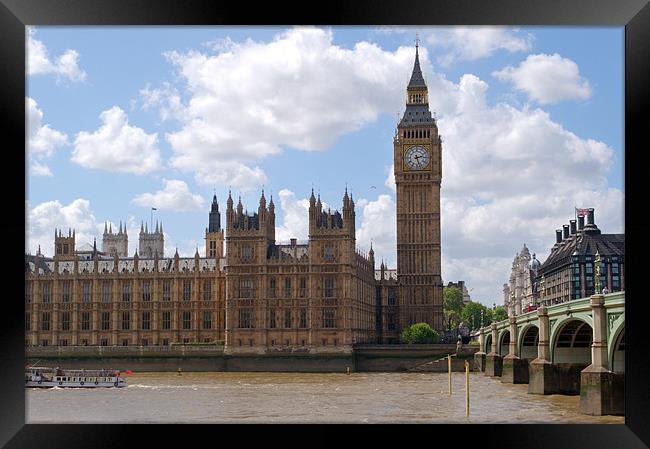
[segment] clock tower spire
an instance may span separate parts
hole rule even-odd
[[[394,172],[396,185],[397,229],[397,268],[399,295],[399,331],[414,323],[425,322],[438,331],[442,331],[442,290],[441,267],[440,222],[441,146],[436,121],[429,108],[428,89],[421,70],[419,58],[419,39],[416,39],[415,60],[411,77],[406,89],[406,107],[394,138]]]

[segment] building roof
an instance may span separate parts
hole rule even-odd
[[[625,239],[625,234],[600,234],[594,233],[578,232],[556,246],[541,266],[539,270],[540,273],[548,272],[566,264],[571,255],[595,255],[597,251],[600,256],[619,256],[624,257],[625,251],[624,247]]]
[[[419,58],[418,47],[416,44],[416,53],[414,65],[411,78],[407,88],[427,87],[420,67]]]

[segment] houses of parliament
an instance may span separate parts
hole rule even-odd
[[[326,211],[312,190],[309,202],[309,242],[280,244],[275,240],[275,206],[271,197],[268,203],[262,190],[256,213],[244,212],[244,205],[227,196],[224,228],[216,195],[213,199],[205,235],[205,257],[165,256],[162,223],[150,230],[141,226],[138,249],[132,257],[127,255],[128,239],[126,228],[105,227],[101,251],[96,244],[76,247],[74,230],[54,232],[55,256],[26,255],[25,318],[27,346],[67,345],[138,346],[202,343],[223,343],[225,353],[251,352],[262,353],[284,350],[315,352],[349,352],[356,343],[398,343],[402,329],[415,322],[425,322],[442,331],[442,297],[440,227],[441,140],[429,107],[428,90],[420,68],[417,43],[415,61],[406,93],[406,107],[393,139],[396,191],[397,269],[390,269],[382,262],[377,269],[373,246],[366,255],[357,249],[355,235],[355,203],[345,190],[340,211]]]

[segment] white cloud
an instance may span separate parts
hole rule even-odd
[[[387,171],[387,177],[384,183],[387,188],[391,189],[394,193],[396,192],[396,188],[394,172],[394,162],[389,168]]]
[[[51,177],[54,175],[53,174],[48,166],[44,164],[42,164],[36,161],[35,161],[30,164],[30,174],[34,176],[44,176]]]
[[[442,65],[447,66],[458,60],[472,61],[492,56],[497,51],[504,50],[510,53],[526,51],[531,49],[534,38],[530,33],[524,34],[515,28],[510,28],[490,26],[459,26],[455,27],[380,27],[377,32],[383,34],[397,33],[411,35],[415,39],[415,32],[419,33],[422,42],[428,44],[431,49],[441,53],[437,58],[437,62]]]
[[[573,207],[595,207],[596,222],[606,234],[623,232],[624,192],[608,186],[607,177],[614,158],[614,150],[602,142],[579,137],[556,122],[544,110],[526,108],[520,109],[504,104],[489,106],[486,102],[487,83],[472,75],[464,75],[457,85],[450,86],[451,107],[444,109],[437,124],[443,137],[443,175],[441,196],[442,274],[445,282],[463,279],[473,288],[472,297],[490,304],[494,301],[500,303],[502,285],[509,277],[512,259],[525,243],[543,263],[554,241],[554,230],[573,218]]]
[[[386,111],[392,113],[402,105],[404,86],[413,64],[413,48],[401,47],[394,52],[384,51],[373,43],[359,42],[351,50],[334,44],[331,30],[315,28],[293,28],[276,36],[271,42],[257,42],[250,40],[238,43],[229,40],[212,48],[213,53],[196,51],[167,53],[166,57],[178,70],[185,84],[182,96],[173,85],[142,89],[141,94],[144,109],[159,106],[162,119],[174,118],[180,121],[180,129],[166,135],[174,153],[170,162],[173,167],[195,173],[197,182],[227,184],[240,188],[263,184],[267,177],[257,163],[266,157],[277,154],[285,147],[308,151],[324,150],[341,136],[376,120],[379,114]],[[426,65],[426,51],[422,51],[422,64]]]
[[[116,106],[99,114],[103,125],[99,129],[91,133],[83,131],[77,134],[71,160],[85,167],[101,169],[111,171],[144,174],[157,170],[161,167],[160,158],[160,151],[157,146],[157,133],[147,134],[143,129],[129,125],[127,114],[120,108]]]
[[[26,250],[35,255],[40,243],[42,253],[51,257],[54,253],[54,229],[61,229],[63,234],[68,235],[68,229],[75,229],[77,246],[88,242],[92,244],[94,237],[98,235],[98,227],[90,208],[90,201],[82,198],[73,200],[69,205],[63,205],[58,201],[50,201],[42,203],[30,209],[28,207]]]
[[[356,238],[359,245],[365,248],[369,249],[372,242],[376,260],[385,259],[391,268],[396,266],[396,205],[391,196],[383,194],[378,196],[377,201],[371,201],[364,199],[359,200],[357,204],[357,210],[361,210],[361,213],[357,212],[357,223],[360,222],[360,226],[356,231]]]
[[[188,185],[182,180],[171,180],[163,179],[164,188],[154,193],[144,193],[136,196],[132,201],[135,204],[145,207],[154,207],[161,209],[176,211],[190,211],[199,210],[203,207],[204,199],[198,194],[192,194],[189,189]]]
[[[30,97],[26,97],[26,121],[28,141],[27,148],[30,164],[30,174],[37,176],[52,176],[52,173],[43,160],[52,156],[56,148],[68,144],[68,138],[66,134],[52,128],[48,125],[43,123],[43,112],[38,106],[37,102]]]
[[[603,142],[580,137],[556,122],[542,109],[525,107],[520,109],[506,104],[488,105],[486,99],[488,84],[474,75],[463,75],[457,84],[434,75],[429,81],[430,97],[436,99],[434,107],[439,111],[438,127],[443,138],[443,172],[441,196],[441,211],[442,275],[445,282],[464,279],[472,290],[472,297],[490,304],[494,301],[500,304],[502,284],[508,280],[513,256],[526,243],[542,262],[546,259],[555,240],[554,231],[574,217],[573,207],[595,207],[596,223],[604,233],[624,233],[624,191],[608,186],[607,178],[615,157],[613,149]],[[366,246],[371,238],[375,241],[376,259],[387,258],[392,266],[394,258],[394,238],[388,230],[395,226],[394,207],[386,209],[379,220],[366,205],[357,236]],[[391,166],[384,184],[394,192],[394,179]]]
[[[578,65],[570,59],[561,57],[558,53],[552,55],[544,54],[530,55],[516,67],[509,66],[499,71],[493,72],[493,76],[503,81],[509,81],[513,83],[515,88],[526,93],[531,100],[535,100],[542,104],[556,103],[565,100],[590,98],[592,92],[588,81],[580,76]]]
[[[87,76],[86,72],[79,67],[78,63],[80,56],[76,50],[69,49],[55,59],[51,59],[45,46],[42,41],[37,40],[34,36],[36,32],[35,28],[28,27],[27,46],[27,71],[28,75],[48,74],[55,74],[58,79],[66,78],[72,81],[84,81]]]

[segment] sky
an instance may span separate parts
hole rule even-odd
[[[502,287],[509,279],[513,259],[524,245],[543,263],[555,240],[555,231],[574,218],[574,208],[595,207],[595,222],[604,233],[624,233],[624,28],[620,27],[31,27],[27,27],[26,158],[26,252],[52,255],[54,229],[75,228],[77,246],[97,240],[99,247],[105,223],[117,229],[121,221],[129,231],[129,255],[135,252],[141,222],[164,223],[165,256],[204,254],[204,235],[213,194],[217,196],[224,224],[228,191],[250,211],[257,211],[261,190],[276,203],[276,240],[308,238],[308,200],[312,187],[328,207],[340,210],[346,186],[356,202],[356,244],[363,252],[374,246],[377,269],[382,259],[395,268],[395,188],[392,174],[393,138],[399,115],[404,112],[406,87],[414,64],[416,32],[419,37],[420,60],[442,141],[441,233],[443,282],[464,280],[473,300],[489,305],[503,303]]]

